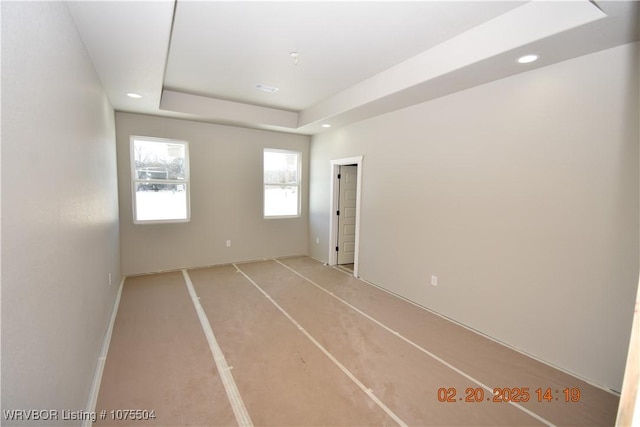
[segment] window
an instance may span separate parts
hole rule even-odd
[[[182,141],[145,137],[131,136],[131,158],[134,223],[171,222],[186,222],[190,220],[189,195],[189,169],[188,142]]]
[[[300,214],[300,168],[301,153],[293,151],[270,149],[264,149],[264,217],[298,217]]]

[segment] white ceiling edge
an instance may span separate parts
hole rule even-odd
[[[160,0],[156,1],[65,1],[113,108],[120,111],[135,110],[157,111],[160,101],[164,80],[165,65],[169,46],[174,9],[176,0]],[[143,98],[133,99],[127,97],[126,92],[138,93]]]
[[[194,120],[237,124],[264,129],[312,135],[323,130],[319,125],[329,121],[334,127],[365,119],[461,90],[496,79],[491,66],[486,61],[535,42],[607,17],[605,13],[588,0],[575,0],[564,2],[534,0],[469,30],[461,34],[298,113],[178,92],[165,90],[160,108],[167,111],[187,114]],[[509,72],[503,72],[502,77],[525,70],[514,65]],[[487,72],[488,79],[474,73],[481,69]]]
[[[208,97],[198,100],[195,95],[167,90],[163,99],[164,70],[169,47],[175,0],[137,2],[99,1],[68,2],[68,7],[114,109],[119,111],[307,135],[330,131],[319,126],[328,120],[335,128],[430,100],[495,80],[615,46],[636,41],[640,38],[639,22],[640,3],[609,1],[598,2],[604,13],[588,0],[574,0],[565,2],[534,0],[445,42],[300,112],[289,111]],[[532,52],[542,53],[541,59],[525,66],[515,63],[517,56]],[[140,93],[144,98],[136,100],[125,97],[128,90]],[[550,19],[554,14],[564,16],[565,20]],[[544,7],[555,8],[554,13]]]
[[[202,96],[167,90],[163,90],[163,93],[159,109],[203,117],[213,118],[227,122],[246,123],[252,123],[259,126],[273,126],[277,128],[285,128],[294,129],[298,127],[298,113],[266,107]]]
[[[532,1],[461,34],[327,99],[300,112],[299,127],[325,121],[332,121],[333,117],[357,109],[361,109],[367,105],[394,94],[465,68],[473,64],[515,49],[522,46],[606,17],[606,14],[588,0],[577,0],[566,2]],[[385,112],[377,108],[378,114]]]

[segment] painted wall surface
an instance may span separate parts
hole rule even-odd
[[[114,113],[64,2],[2,2],[2,313],[2,410],[27,409],[81,410],[86,406],[92,380],[120,280],[119,232]],[[61,419],[25,423],[42,425],[71,424]],[[3,424],[20,424],[7,421],[3,414]],[[108,274],[112,275],[113,285],[109,285]]]
[[[117,112],[116,116],[121,227],[121,242],[123,273],[127,275],[274,257],[306,254],[308,246],[308,189],[309,138],[304,136],[132,114]],[[186,140],[189,144],[191,183],[191,221],[187,223],[157,224],[133,224],[130,160],[130,135]],[[300,218],[263,219],[263,148],[289,149],[302,152],[302,214]],[[231,240],[231,247],[226,247],[226,240]]]
[[[313,137],[311,145],[310,255],[322,261],[328,258],[330,159],[364,155],[360,248],[360,273],[361,277],[512,346],[605,387],[620,390],[628,345],[638,273],[639,240],[638,235],[639,147],[638,48],[636,44],[622,46],[517,75]],[[438,276],[438,287],[430,286],[431,274]]]

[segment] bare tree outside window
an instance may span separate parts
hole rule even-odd
[[[189,221],[190,214],[189,203],[189,177],[188,144],[184,141],[132,136],[131,141],[131,153],[134,223],[159,222],[184,222]]]

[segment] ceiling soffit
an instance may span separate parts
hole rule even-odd
[[[638,40],[639,2],[605,1],[595,4],[587,0],[510,2],[200,2],[166,0],[150,2],[71,2],[67,4],[112,104],[115,110],[313,135],[324,130],[321,125],[328,122],[335,127],[389,112],[494,80],[614,46]],[[516,57],[533,52],[542,55],[539,61],[524,66],[515,62]],[[281,88],[275,93],[265,93],[254,88],[258,83]],[[126,97],[126,92],[137,92],[144,97],[135,101]],[[298,51],[298,64],[288,53]]]

